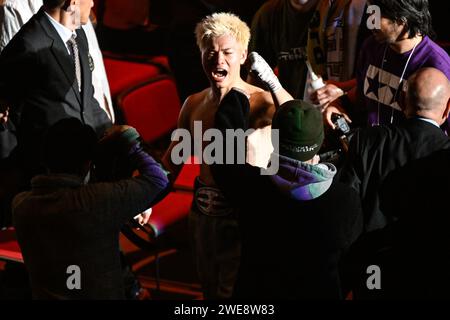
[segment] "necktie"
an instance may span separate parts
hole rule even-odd
[[[71,55],[74,61],[76,79],[77,81],[79,92],[81,92],[81,68],[80,63],[78,46],[76,40],[76,34],[73,34],[71,38],[68,41],[68,46],[71,53]]]

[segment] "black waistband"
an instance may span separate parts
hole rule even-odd
[[[192,209],[206,215],[211,216],[228,216],[234,213],[235,211],[231,205],[226,199],[221,190],[216,187],[211,187],[206,185],[197,177],[194,184],[194,197],[192,205]]]

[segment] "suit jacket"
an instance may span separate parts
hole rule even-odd
[[[17,127],[19,158],[24,160],[26,167],[36,167],[39,163],[41,140],[46,129],[60,119],[74,117],[91,126],[100,134],[112,123],[94,98],[94,90],[92,84],[87,41],[86,35],[82,29],[77,30],[77,40],[82,71],[82,88],[80,93],[75,79],[75,69],[73,61],[65,45],[42,8],[37,14],[32,17],[12,39],[0,56],[0,100],[6,101],[10,107],[11,113],[11,119]]]
[[[403,299],[417,298],[450,299],[448,288],[450,284],[450,277],[448,273],[450,266],[450,257],[447,253],[450,248],[450,235],[449,231],[450,221],[447,199],[450,192],[450,172],[447,167],[450,162],[450,149],[445,149],[434,153],[427,157],[413,161],[401,168],[391,172],[385,180],[380,195],[380,206],[385,214],[394,216],[398,219],[390,229],[383,230],[384,236],[390,239],[389,251],[383,250],[388,253],[385,266],[383,266],[383,274],[391,274],[390,278],[384,277],[383,292],[387,289],[391,290],[390,296]]]
[[[450,147],[450,140],[441,129],[432,124],[416,118],[412,118],[397,126],[380,126],[360,130],[353,136],[350,144],[348,157],[339,177],[340,181],[350,185],[360,193],[363,207],[365,231],[371,231],[384,227],[394,220],[392,216],[387,217],[380,209],[379,196],[382,184],[390,172],[403,166],[413,160],[425,157],[436,151]],[[401,193],[402,189],[395,192]]]

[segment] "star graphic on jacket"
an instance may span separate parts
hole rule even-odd
[[[392,94],[392,98],[390,102],[390,105],[394,104],[394,103],[399,101],[399,99],[398,94],[399,96],[398,90],[402,89],[399,86],[399,89],[395,89],[395,88],[389,86],[389,88]]]
[[[370,92],[373,92],[377,99],[379,99],[378,94],[378,92],[380,88],[380,83],[378,79],[379,77],[378,71],[377,73],[373,78],[367,77],[366,78],[368,82],[368,87],[366,92],[365,93],[366,97]]]

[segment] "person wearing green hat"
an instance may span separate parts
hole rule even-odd
[[[287,157],[295,159],[299,161],[308,161],[312,159],[317,159],[316,155],[320,148],[324,139],[324,132],[322,123],[322,116],[319,110],[310,104],[300,100],[292,100],[285,103],[282,109],[280,108],[273,120],[272,125],[272,129],[278,129],[280,134],[280,153]],[[329,171],[335,173],[336,169],[334,166],[330,166]]]
[[[350,245],[360,234],[362,227],[361,203],[355,191],[333,179],[337,171],[334,165],[327,163],[320,163],[317,155],[324,138],[322,113],[316,107],[301,100],[291,100],[282,104],[276,112],[272,121],[272,130],[273,134],[278,130],[279,143],[273,137],[274,151],[271,156],[272,162],[276,157],[279,162],[279,170],[273,175],[262,175],[260,169],[247,164],[212,164],[213,177],[228,199],[238,208],[242,237],[241,263],[233,296],[237,298],[273,298],[290,299],[313,298],[342,299],[345,295],[338,266],[342,255]],[[227,130],[248,130],[249,102],[245,94],[237,90],[231,90],[223,99],[216,114],[215,125],[223,134]],[[227,151],[225,146],[223,153],[228,157]],[[229,140],[223,145],[230,145]]]

